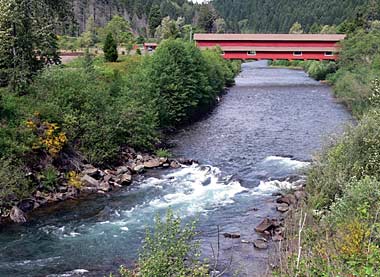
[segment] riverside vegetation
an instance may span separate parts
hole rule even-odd
[[[239,70],[239,63],[230,63],[223,60],[217,51],[200,51],[193,44],[177,40],[169,40],[162,43],[154,55],[145,57],[139,56],[130,57],[119,63],[105,63],[102,58],[95,58],[89,62],[79,59],[70,65],[47,68],[40,72],[28,88],[26,95],[20,95],[6,88],[2,88],[0,96],[1,133],[0,140],[1,175],[0,201],[3,215],[21,200],[30,196],[38,190],[45,191],[53,191],[63,184],[67,184],[73,171],[78,173],[78,167],[83,161],[100,166],[117,165],[123,148],[127,146],[146,151],[153,151],[159,146],[164,132],[187,123],[210,110],[225,86],[233,83],[234,76]]]
[[[380,175],[380,85],[379,78],[380,72],[379,61],[380,32],[371,21],[365,21],[364,25],[358,25],[343,43],[337,68],[331,63],[309,62],[292,62],[291,65],[304,66],[313,78],[326,79],[333,84],[336,97],[350,109],[358,121],[356,126],[349,127],[341,138],[333,140],[329,146],[315,158],[314,163],[308,174],[308,180],[306,188],[307,198],[302,206],[287,217],[287,240],[280,245],[281,251],[280,265],[276,272],[280,276],[380,276],[380,224],[379,219]]]

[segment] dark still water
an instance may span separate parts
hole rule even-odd
[[[172,140],[177,146],[172,150],[175,155],[199,160],[199,165],[168,171],[154,171],[137,181],[130,187],[114,193],[107,197],[94,197],[86,200],[63,203],[49,210],[37,211],[28,224],[8,226],[0,231],[0,276],[103,276],[116,269],[121,264],[130,264],[136,259],[141,240],[144,236],[145,228],[153,225],[153,218],[156,213],[164,214],[167,208],[171,207],[186,220],[198,216],[204,256],[212,257],[211,244],[216,247],[218,224],[221,232],[240,232],[243,240],[251,241],[257,236],[253,229],[264,217],[275,215],[272,193],[282,187],[290,186],[282,178],[296,174],[307,166],[312,154],[320,149],[329,135],[341,132],[345,124],[351,121],[349,113],[340,105],[335,102],[329,87],[307,77],[302,71],[268,68],[266,62],[244,63],[242,73],[236,78],[236,85],[229,92],[210,116],[175,135]],[[232,256],[232,265],[227,276],[263,276],[268,267],[269,250],[255,250],[251,244],[244,244],[237,240],[221,238],[219,271],[227,266]]]

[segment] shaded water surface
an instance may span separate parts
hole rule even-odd
[[[307,165],[313,153],[321,148],[328,135],[341,132],[345,124],[351,121],[349,113],[340,105],[335,102],[329,87],[309,78],[301,71],[266,67],[266,62],[244,63],[242,72],[236,79],[236,84],[222,100],[219,106],[205,119],[183,130],[171,139],[176,145],[172,152],[176,155],[199,160],[199,164],[176,170],[150,172],[132,185],[107,197],[95,197],[86,200],[66,202],[50,209],[36,212],[27,224],[9,226],[0,231],[0,276],[102,276],[117,268],[121,264],[131,264],[136,257],[145,228],[152,225],[154,216],[157,212],[162,213],[170,206],[186,220],[195,217],[199,217],[203,254],[212,257],[211,244],[216,248],[218,224],[221,232],[240,232],[243,240],[251,241],[258,236],[253,229],[265,216],[275,216],[272,193],[280,186],[289,185],[282,178],[299,173]],[[229,276],[236,272],[238,276],[262,276],[266,272],[270,250],[255,250],[251,244],[242,244],[239,240],[221,239],[219,270],[230,264],[231,256],[233,260]]]

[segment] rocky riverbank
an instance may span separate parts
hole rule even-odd
[[[53,191],[41,190],[36,190],[30,197],[20,201],[10,209],[3,209],[0,218],[0,224],[11,223],[25,223],[27,220],[27,214],[34,210],[67,200],[85,197],[90,194],[106,194],[122,187],[131,185],[135,177],[149,169],[162,168],[179,168],[183,165],[190,165],[197,161],[184,159],[174,159],[162,157],[158,157],[154,155],[138,152],[131,148],[127,148],[123,153],[122,157],[124,162],[121,166],[110,168],[99,168],[89,164],[80,164],[81,171],[69,177],[67,181],[61,184],[58,188]]]

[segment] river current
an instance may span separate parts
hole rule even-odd
[[[93,196],[86,200],[65,202],[50,208],[36,211],[26,224],[8,226],[0,230],[0,276],[105,276],[122,264],[131,265],[135,259],[146,229],[152,226],[156,213],[163,214],[170,207],[185,220],[199,218],[198,227],[202,243],[201,247],[204,257],[213,257],[211,245],[216,249],[219,225],[220,232],[239,232],[242,239],[234,240],[220,237],[220,245],[218,271],[229,268],[228,276],[264,276],[268,269],[272,250],[255,250],[251,244],[241,243],[241,240],[251,241],[258,237],[253,228],[264,218],[276,215],[273,193],[291,184],[283,180],[289,176],[301,174],[308,166],[313,154],[320,150],[330,137],[340,134],[344,130],[344,126],[352,121],[350,114],[333,97],[330,87],[311,79],[302,71],[286,69],[270,68],[265,61],[242,64],[242,72],[236,79],[236,83],[222,99],[217,108],[206,118],[182,130],[170,139],[175,146],[172,151],[175,156],[198,160],[199,164],[174,170],[157,170],[149,172],[134,182],[132,186],[105,196]]]

